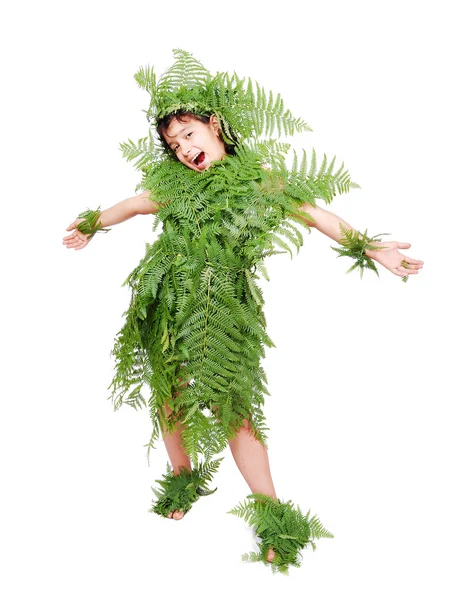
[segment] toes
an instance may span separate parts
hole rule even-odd
[[[173,510],[175,511],[171,511],[167,516],[168,519],[172,518],[176,520],[178,520],[182,519],[185,513],[183,512],[185,511]]]
[[[274,549],[269,548],[267,555],[267,560],[270,562],[272,562],[276,556],[274,551],[272,550]]]

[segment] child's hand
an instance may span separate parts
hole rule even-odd
[[[423,261],[410,258],[399,252],[397,248],[405,249],[410,248],[411,244],[407,243],[393,241],[387,242],[381,241],[380,245],[385,247],[378,250],[367,251],[366,255],[379,263],[397,276],[406,277],[410,275],[417,274],[423,266]]]
[[[88,234],[84,234],[76,228],[79,223],[85,219],[78,218],[68,226],[66,230],[68,231],[75,230],[73,233],[63,238],[63,244],[67,246],[68,249],[74,248],[75,250],[79,250],[83,248],[88,244],[91,239]]]

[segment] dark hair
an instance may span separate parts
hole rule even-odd
[[[210,115],[197,114],[184,110],[180,110],[176,112],[165,116],[157,120],[156,125],[156,129],[162,144],[166,152],[178,161],[178,159],[175,153],[166,142],[164,135],[171,123],[175,119],[181,123],[189,121],[190,119],[194,119],[206,124],[208,124],[210,120]],[[237,141],[236,137],[231,133],[231,138],[234,140],[235,144],[230,144],[225,141],[220,132],[218,136],[224,144],[226,154],[234,155]]]

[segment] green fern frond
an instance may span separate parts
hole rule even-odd
[[[145,66],[140,68],[134,77],[140,87],[144,89],[150,93],[154,92],[156,88],[156,75],[153,67]]]
[[[180,89],[186,89],[194,87],[205,86],[211,78],[211,76],[207,69],[188,52],[180,49],[174,49],[173,51],[175,62],[169,69],[164,72],[159,81],[158,88],[158,93],[163,93],[171,90]]]
[[[312,539],[328,538],[332,538],[335,536],[325,528],[318,519],[316,515],[308,522],[310,529],[310,534]]]
[[[148,137],[142,138],[135,143],[130,139],[126,142],[120,143],[120,150],[122,151],[123,157],[130,161],[138,158],[134,165],[137,170],[144,170],[151,166],[160,159],[160,154],[163,152],[161,146],[150,131]]]
[[[241,557],[243,562],[262,562],[263,560],[262,554],[259,552],[257,553],[253,551],[252,551],[248,553],[244,553]]]

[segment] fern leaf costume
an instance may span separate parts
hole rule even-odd
[[[338,169],[325,155],[320,164],[314,151],[293,156],[288,166],[289,145],[271,137],[309,130],[308,125],[285,109],[282,98],[266,92],[255,82],[224,73],[213,76],[186,51],[174,50],[175,62],[158,81],[152,67],[141,68],[135,77],[139,85],[150,93],[151,101],[146,116],[155,128],[158,118],[183,110],[217,117],[225,144],[233,145],[233,153],[214,163],[206,171],[198,172],[173,159],[170,152],[161,145],[152,133],[135,144],[130,140],[121,146],[125,157],[142,170],[142,180],[137,189],[149,190],[159,206],[153,230],[161,223],[162,231],[153,244],[147,244],[145,256],[123,283],[131,288],[131,300],[112,352],[117,362],[110,388],[115,410],[125,403],[135,408],[148,407],[153,425],[148,453],[161,434],[161,425],[171,433],[180,421],[187,426],[182,433],[182,443],[194,466],[192,472],[183,472],[173,482],[169,468],[152,511],[164,515],[172,509],[189,508],[197,498],[204,468],[207,483],[219,462],[211,462],[247,419],[256,438],[266,446],[266,424],[262,409],[267,381],[261,363],[265,346],[274,346],[266,330],[263,294],[257,282],[261,275],[268,279],[264,259],[274,254],[298,251],[303,243],[301,228],[306,226],[304,218],[312,218],[298,208],[306,202],[314,205],[317,197],[329,203],[335,195],[356,186],[342,164]],[[264,540],[274,541],[277,556],[272,568],[287,572],[287,564],[297,564],[297,553],[316,533],[332,535],[307,520],[290,503],[266,502],[257,497],[253,515],[268,514],[277,531],[268,526],[268,520],[250,519]],[[346,242],[345,255],[352,256],[351,240]],[[362,266],[360,243],[356,256]],[[165,410],[167,403],[173,412],[167,417]]]

